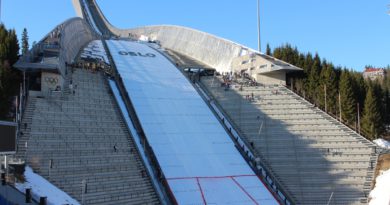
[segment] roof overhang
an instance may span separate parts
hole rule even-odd
[[[45,71],[50,72],[54,72],[58,73],[59,71],[59,69],[58,64],[50,64],[36,63],[20,62],[16,62],[18,63],[14,64],[14,67],[22,71],[29,72],[40,72]]]
[[[259,69],[257,73],[260,74],[264,74],[276,72],[283,72],[288,73],[300,71],[303,71],[303,69],[293,66],[275,66],[269,69]]]

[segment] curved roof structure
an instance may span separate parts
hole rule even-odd
[[[142,36],[146,36],[151,40],[158,40],[163,47],[184,54],[204,63],[220,72],[229,72],[234,70],[232,67],[232,61],[236,58],[245,55],[256,55],[272,64],[277,64],[278,66],[277,70],[294,71],[300,71],[301,69],[290,64],[258,52],[252,49],[226,39],[218,37],[208,33],[186,27],[173,25],[164,25],[146,26],[137,28],[123,29],[119,29],[110,24],[97,4],[95,0],[73,0],[78,16],[85,17],[85,15],[82,11],[83,6],[80,1],[91,5],[91,12],[94,16],[96,14],[100,17],[95,19],[97,27],[101,30],[108,30],[110,35],[128,38],[128,37],[137,39]],[[273,72],[270,70],[266,72]]]

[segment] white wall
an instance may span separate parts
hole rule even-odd
[[[276,84],[281,85],[286,85],[286,73],[282,71],[277,71],[279,72],[273,72],[265,74],[257,74],[256,77],[256,81],[263,84],[270,85]]]

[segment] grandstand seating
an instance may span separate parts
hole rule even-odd
[[[24,133],[18,143],[18,156],[22,157],[26,156],[27,163],[39,174],[69,194],[80,202],[87,204],[156,204],[160,203],[135,144],[126,127],[116,104],[103,74],[80,69],[76,69],[71,75],[75,90],[74,94],[69,89],[63,94],[52,93],[50,97],[42,98],[30,97],[22,124],[26,123],[28,127],[22,127]],[[82,180],[87,181],[87,192],[82,194]]]
[[[359,204],[367,202],[367,194],[370,190],[371,183],[376,160],[375,148],[373,144],[295,94],[283,86],[245,86],[241,89],[239,84],[232,84],[231,89],[226,90],[222,85],[221,75],[217,77],[202,77],[201,81],[207,91],[218,103],[243,137],[252,147],[258,156],[262,158],[288,191],[292,194],[298,204],[327,204],[330,199],[332,204]]]

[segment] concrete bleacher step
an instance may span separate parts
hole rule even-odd
[[[299,204],[326,204],[332,191],[337,190],[332,204],[360,204],[368,198],[363,194],[372,178],[374,164],[369,163],[376,158],[374,145],[364,138],[283,86],[266,86],[244,87],[242,92],[240,86],[233,83],[232,89],[226,90],[218,85],[223,81],[219,77],[202,77],[201,82],[206,91],[217,103],[240,134],[247,143],[251,145],[257,155],[261,156],[262,162],[271,168],[271,172],[282,182],[284,189],[288,191]],[[246,99],[253,94],[254,100]],[[325,194],[324,190],[330,192]]]
[[[34,107],[29,113],[28,133],[27,162],[33,170],[64,190],[81,203],[82,198],[81,191],[81,181],[86,178],[90,192],[84,196],[84,201],[90,204],[145,204],[159,204],[159,200],[148,176],[143,174],[145,169],[144,165],[140,157],[133,140],[122,118],[107,84],[106,80],[101,73],[92,73],[86,70],[76,69],[72,75],[72,83],[77,86],[75,90],[75,95],[71,94],[35,99]],[[22,140],[21,139],[19,145],[23,151]],[[117,151],[113,150],[116,144]],[[33,106],[30,102],[27,106]],[[50,162],[53,163],[50,169]]]
[[[31,130],[31,125],[34,114],[34,112],[36,108],[36,102],[37,102],[36,98],[32,97],[30,97],[27,102],[27,106],[25,109],[22,120],[21,126],[21,130],[20,130],[22,134],[20,136],[17,143],[17,150],[16,157],[18,157],[24,159],[25,157],[26,149],[26,145],[28,142],[30,136]]]

